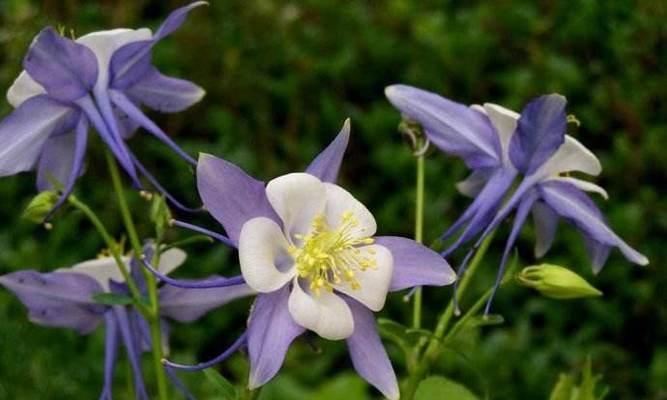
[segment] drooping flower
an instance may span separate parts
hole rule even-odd
[[[113,258],[103,257],[46,273],[30,270],[23,270],[0,276],[0,284],[15,293],[29,311],[29,317],[32,322],[42,326],[70,328],[83,335],[91,334],[99,325],[104,324],[106,337],[104,369],[104,385],[100,399],[112,400],[112,386],[115,364],[120,346],[124,347],[131,365],[138,399],[148,399],[142,375],[140,354],[151,349],[151,337],[148,324],[142,315],[131,306],[99,304],[93,297],[97,294],[104,293],[125,294],[129,291]],[[239,285],[234,288],[194,290],[165,286],[159,289],[160,308],[163,348],[168,351],[168,319],[183,322],[194,321],[209,311],[237,297],[245,296],[252,291],[247,286]],[[169,249],[160,256],[159,270],[165,275],[181,266],[187,256],[181,249]],[[137,260],[125,256],[122,261],[131,266],[132,276],[145,296],[146,287]]]
[[[472,239],[486,227],[497,211],[518,173],[509,159],[508,152],[510,139],[516,126],[517,114],[498,105],[487,103],[483,107],[477,106],[469,107],[444,98],[436,94],[406,85],[393,85],[386,88],[385,92],[388,99],[405,117],[418,123],[431,143],[444,152],[461,158],[473,172],[468,178],[457,185],[461,192],[474,198],[473,202],[443,235],[442,239],[446,240],[464,227],[456,241],[442,254],[446,256],[463,244]]]
[[[412,240],[399,237],[376,236],[376,220],[365,206],[335,182],[349,138],[349,120],[338,136],[310,165],[304,173],[292,173],[278,177],[265,184],[249,176],[235,165],[211,155],[201,154],[197,171],[198,188],[206,208],[224,227],[230,244],[238,248],[242,277],[248,285],[258,293],[249,318],[247,334],[233,348],[247,345],[251,367],[249,382],[251,388],[259,387],[269,381],[280,369],[291,342],[307,330],[313,331],[325,339],[346,341],[353,364],[358,373],[390,399],[397,399],[399,394],[395,374],[377,332],[373,312],[382,310],[388,292],[416,286],[452,284],[456,275],[439,254]],[[191,370],[211,366],[208,361],[197,366],[183,367]],[[230,353],[226,351],[216,362]]]
[[[188,162],[195,164],[194,160],[182,150],[152,121],[139,108],[143,106],[162,112],[179,112],[198,102],[204,95],[204,90],[193,83],[163,75],[151,63],[151,51],[155,44],[178,29],[192,9],[207,3],[199,1],[173,11],[154,34],[148,29],[117,29],[91,33],[74,40],[62,36],[52,27],[45,28],[34,39],[23,61],[24,70],[8,90],[7,100],[16,109],[0,123],[0,140],[3,144],[0,154],[0,176],[6,176],[33,169],[37,169],[37,186],[40,191],[53,189],[55,180],[63,189],[62,202],[71,191],[76,180],[82,172],[90,125],[94,128],[137,187],[141,187],[139,175],[146,177],[158,190],[163,191],[161,186],[132,153],[125,142],[140,126],[170,147]]]
[[[542,257],[553,243],[559,217],[573,223],[581,232],[591,259],[594,272],[600,272],[612,247],[617,247],[629,261],[641,265],[648,264],[648,259],[628,245],[609,228],[602,213],[585,192],[595,192],[607,198],[605,190],[591,182],[568,176],[569,172],[580,172],[590,175],[598,175],[601,171],[601,164],[594,154],[573,137],[566,135],[567,117],[565,113],[566,98],[555,94],[538,97],[527,104],[520,114],[492,104],[468,107],[452,102],[432,93],[402,85],[387,87],[387,97],[406,116],[421,124],[432,142],[447,152],[463,157],[473,172],[469,178],[459,184],[459,190],[476,198],[472,204],[444,235],[448,237],[467,222],[468,226],[444,255],[477,236],[476,244],[463,261],[463,269],[473,250],[513,211],[517,213],[505,247],[495,287],[500,282],[509,254],[528,215],[532,212],[536,228],[535,256]],[[516,189],[510,194],[511,184],[516,176],[522,177]],[[499,175],[509,179],[499,186],[494,180]],[[501,149],[494,158],[487,149]]]

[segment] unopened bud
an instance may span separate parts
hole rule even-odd
[[[586,297],[602,296],[602,292],[591,285],[579,275],[568,269],[560,266],[549,264],[543,264],[536,266],[530,266],[523,269],[518,276],[518,281],[523,285],[534,289],[540,292],[544,296],[557,299],[572,299]]]
[[[43,191],[34,197],[30,202],[24,211],[22,217],[30,221],[40,224],[42,224],[49,213],[53,208],[59,199],[59,195],[53,191]]]

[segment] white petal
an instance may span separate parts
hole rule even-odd
[[[45,89],[31,77],[26,71],[22,71],[8,90],[7,97],[8,102],[15,108],[17,107],[30,98],[38,95],[46,93]]]
[[[487,115],[487,113],[484,107],[478,104],[473,104],[469,106],[472,109],[481,113],[485,115]]]
[[[294,280],[293,288],[288,301],[288,308],[295,321],[300,325],[315,332],[320,336],[326,339],[333,340],[340,340],[351,336],[354,331],[354,320],[350,309],[346,302],[337,295],[326,290],[322,290],[319,295],[312,296],[304,291],[301,287],[297,279]]]
[[[579,179],[570,177],[562,177],[558,176],[547,180],[561,181],[564,182],[569,183],[582,190],[588,192],[596,193],[602,196],[606,200],[608,200],[608,194],[605,189],[594,183]]]
[[[552,246],[558,225],[559,217],[548,205],[542,202],[536,202],[533,206],[532,210],[535,229],[535,239],[536,237],[534,252],[536,258],[542,258]]]
[[[109,280],[113,280],[117,282],[124,282],[125,280],[114,258],[112,257],[105,257],[86,261],[76,264],[69,268],[63,268],[56,270],[60,272],[75,272],[87,275],[97,280],[103,288],[107,291],[109,290]],[[122,257],[122,259],[129,271],[129,267],[130,257]]]
[[[487,182],[493,171],[489,169],[479,169],[475,170],[465,179],[456,183],[456,187],[459,192],[469,197],[476,197],[478,193],[482,190],[484,186]]]
[[[266,187],[266,195],[271,205],[283,222],[285,231],[289,240],[293,240],[293,235],[298,234],[306,235],[312,228],[313,218],[324,211],[325,201],[325,187],[319,179],[309,174],[303,173],[291,173],[271,180]]]
[[[83,36],[75,41],[84,45],[93,51],[98,61],[98,85],[107,85],[110,60],[114,52],[126,44],[133,42],[149,40],[153,37],[150,29],[144,28],[135,30],[131,29],[120,28],[118,29],[94,32]]]
[[[496,104],[490,103],[485,103],[484,108],[488,116],[499,135],[501,145],[503,161],[505,165],[513,165],[509,161],[509,143],[516,129],[520,114]]]
[[[167,275],[172,272],[183,264],[187,258],[187,254],[182,249],[176,248],[172,248],[161,254],[158,269],[162,274]]]
[[[238,247],[241,272],[248,285],[256,291],[266,293],[274,291],[283,286],[293,278],[295,274],[292,257],[287,253],[288,244],[281,229],[273,220],[263,217],[259,217],[248,220],[243,226],[240,233]]]
[[[368,238],[375,234],[377,227],[375,219],[368,209],[348,192],[339,186],[329,183],[325,183],[326,191],[326,200],[325,215],[330,228],[335,229],[340,225],[346,212],[351,212],[354,216],[358,225],[351,229],[353,238]]]
[[[600,162],[594,154],[573,137],[566,135],[564,142],[549,160],[535,172],[535,176],[543,178],[556,176],[564,172],[579,171],[591,175],[598,175],[602,169]]]
[[[393,273],[393,257],[390,251],[386,247],[379,245],[371,245],[358,248],[362,252],[358,255],[365,257],[374,258],[376,262],[376,268],[370,268],[365,271],[355,271],[355,277],[361,286],[357,289],[353,289],[348,283],[335,285],[335,290],[342,292],[357,300],[373,311],[380,311],[384,306],[391,281]],[[369,254],[373,250],[376,254]]]

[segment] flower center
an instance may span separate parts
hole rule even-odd
[[[348,283],[354,291],[360,288],[360,284],[356,276],[358,272],[362,272],[370,268],[376,268],[375,252],[372,248],[361,250],[359,246],[373,244],[373,238],[358,238],[353,229],[358,227],[359,223],[353,212],[344,212],[341,221],[335,229],[330,228],[323,213],[318,215],[311,222],[312,231],[306,235],[296,234],[296,238],[302,241],[301,248],[293,245],[289,247],[289,253],[295,261],[297,273],[300,278],[309,280],[311,290],[318,296],[321,289],[333,291],[333,284]]]

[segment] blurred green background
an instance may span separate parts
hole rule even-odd
[[[667,244],[667,24],[667,4],[663,1],[454,1],[214,0],[209,7],[196,10],[178,33],[155,47],[155,63],[164,72],[197,82],[209,92],[201,103],[178,115],[152,115],[156,121],[192,154],[202,151],[224,157],[263,179],[304,168],[312,157],[332,139],[347,116],[351,117],[353,136],[342,171],[342,183],[374,212],[382,234],[412,234],[414,161],[396,129],[400,117],[384,98],[383,87],[397,81],[427,88],[464,103],[491,101],[519,110],[532,96],[556,91],[569,97],[569,110],[583,123],[576,136],[600,157],[605,171],[596,181],[609,191],[610,201],[597,201],[617,233],[650,257],[649,267],[635,267],[614,251],[601,275],[593,277],[580,237],[572,227],[561,224],[556,245],[544,260],[573,268],[605,293],[600,299],[563,302],[545,299],[525,289],[511,287],[500,292],[493,308],[506,319],[504,324],[466,333],[454,351],[446,352],[437,371],[466,384],[475,393],[493,399],[546,399],[560,372],[580,367],[589,353],[611,391],[608,399],[667,399]],[[23,306],[5,289],[0,295],[0,399],[96,399],[102,386],[103,331],[84,338],[65,330],[39,327],[28,323]],[[21,69],[21,60],[33,36],[45,25],[63,26],[79,35],[113,27],[156,27],[169,11],[185,1],[111,0],[0,0],[0,88],[7,89]],[[79,213],[69,213],[55,220],[51,232],[20,219],[20,211],[34,194],[34,173],[0,179],[0,274],[27,267],[47,271],[96,256],[103,243]],[[292,349],[281,373],[262,393],[262,399],[367,399],[379,396],[353,375],[344,344],[302,340]],[[211,313],[194,325],[173,325],[172,359],[188,362],[206,359],[220,352],[242,331],[250,302],[246,299]],[[426,237],[434,240],[470,201],[455,192],[454,183],[467,175],[462,162],[433,151],[427,160]],[[195,205],[197,198],[191,169],[146,134],[136,136],[130,146],[172,191]],[[97,143],[76,193],[97,210],[115,233],[121,233],[117,214],[108,186]],[[238,271],[235,255],[218,245],[195,245],[180,276],[196,277]],[[426,324],[431,324],[452,294],[450,288],[425,290]],[[503,241],[497,240],[474,287],[478,294],[492,282]],[[215,398],[215,388],[200,374],[180,374],[200,398]],[[395,294],[382,314],[407,323],[410,308]],[[532,264],[532,227],[526,227],[518,245],[522,265]],[[239,356],[219,367],[221,372],[238,383],[243,379],[244,360]],[[131,198],[143,233],[149,234],[145,203],[133,192]],[[127,372],[123,366],[117,370],[117,398],[124,398]],[[405,371],[399,351],[388,343],[398,373]],[[200,224],[220,230],[212,218],[184,216]],[[186,237],[188,232],[172,231],[171,239]],[[2,101],[0,115],[5,116],[11,108]]]

